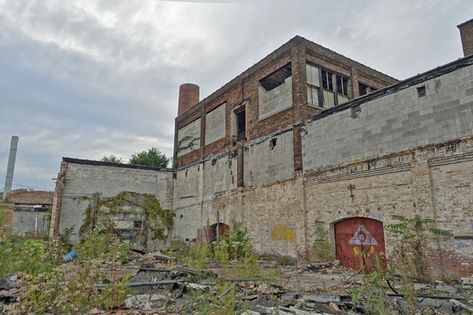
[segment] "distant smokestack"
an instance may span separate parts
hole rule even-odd
[[[179,91],[178,112],[178,116],[185,112],[195,105],[199,102],[199,86],[195,84],[189,83],[185,83],[180,86]]]
[[[473,54],[473,19],[470,20],[456,26],[459,28],[463,49],[464,55],[465,57]]]
[[[12,187],[14,171],[16,156],[19,138],[18,136],[12,136],[11,141],[10,150],[7,168],[7,172],[6,174],[4,191],[3,196],[3,200],[6,200],[7,194],[11,191]]]

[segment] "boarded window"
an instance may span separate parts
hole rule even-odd
[[[292,74],[291,65],[290,63],[260,80],[260,85],[258,89],[259,103],[259,120],[264,119],[288,108],[292,106]]]

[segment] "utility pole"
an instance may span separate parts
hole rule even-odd
[[[11,140],[9,156],[7,168],[7,174],[6,172],[4,191],[3,196],[3,200],[6,200],[7,194],[11,191],[12,187],[14,171],[16,156],[18,145],[19,137],[17,136],[12,136]]]

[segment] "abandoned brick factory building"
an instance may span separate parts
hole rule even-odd
[[[203,100],[199,100],[199,86],[187,83],[180,87],[178,113],[175,123],[174,164],[172,169],[162,169],[68,158],[63,158],[55,192],[50,235],[59,234],[67,228],[79,229],[91,200],[81,196],[112,196],[124,191],[152,194],[159,198],[163,207],[174,211],[174,227],[168,238],[189,241],[210,241],[219,233],[223,233],[238,221],[248,230],[257,251],[314,259],[314,220],[323,221],[329,231],[334,253],[344,266],[353,267],[354,254],[352,247],[361,242],[376,251],[389,254],[395,241],[385,231],[385,227],[393,222],[392,215],[411,217],[417,213],[434,220],[438,226],[453,232],[455,236],[445,243],[432,244],[430,263],[455,275],[473,274],[473,19],[460,25],[465,57],[402,81],[393,78],[303,38],[296,36]],[[116,219],[120,229],[137,229],[136,217]],[[361,232],[365,237],[355,239]]]

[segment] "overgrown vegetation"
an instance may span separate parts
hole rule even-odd
[[[233,223],[231,231],[228,235],[219,236],[218,239],[211,244],[197,244],[189,248],[180,254],[184,256],[186,264],[194,268],[201,269],[207,264],[211,263],[215,263],[224,268],[223,274],[228,278],[249,277],[265,277],[278,278],[275,270],[270,271],[262,269],[258,264],[259,258],[254,249],[246,229],[243,229],[239,223]]]
[[[130,211],[135,211],[129,209],[134,207],[142,208],[144,216],[141,229],[142,233],[142,242],[146,248],[148,239],[166,240],[168,233],[172,230],[174,219],[173,212],[162,208],[160,202],[154,195],[148,194],[140,194],[124,191],[115,196],[102,198],[98,195],[93,195],[92,200],[86,210],[86,214],[84,222],[80,229],[81,235],[90,231],[100,233],[104,232],[113,234],[115,230],[114,215],[121,214],[125,214]]]
[[[368,315],[380,315],[397,314],[391,299],[388,298],[387,291],[388,289],[387,282],[390,278],[390,274],[385,271],[380,259],[377,259],[374,270],[369,273],[361,272],[360,275],[360,285],[349,289],[348,292],[352,297],[353,301]]]
[[[20,312],[50,313],[57,314],[84,313],[96,308],[103,310],[112,309],[122,305],[128,292],[127,285],[128,277],[119,267],[122,262],[126,262],[129,258],[129,243],[121,241],[113,235],[91,233],[84,236],[83,240],[77,247],[78,256],[77,261],[73,264],[58,265],[53,269],[23,276],[23,282],[20,302],[15,309]],[[99,288],[95,285],[100,283],[109,284],[103,288]]]
[[[314,238],[315,236],[314,245],[314,249],[316,253],[321,261],[331,261],[333,258],[333,253],[332,246],[329,240],[329,230],[325,226],[325,222],[317,219],[314,222]]]
[[[435,223],[432,219],[424,218],[417,213],[413,218],[408,218],[398,215],[393,216],[393,219],[399,222],[387,226],[388,231],[397,237],[398,241],[396,251],[397,257],[393,257],[399,261],[395,264],[402,266],[403,273],[409,272],[406,276],[418,278],[424,278],[426,274],[425,250],[427,249],[427,240],[444,239],[451,237],[452,233],[446,230],[436,227]]]
[[[51,261],[51,253],[48,249],[46,241],[39,239],[32,239],[21,237],[17,237],[9,236],[0,241],[0,276],[6,276],[16,272],[20,272],[33,275],[43,272],[51,271],[53,267]]]

